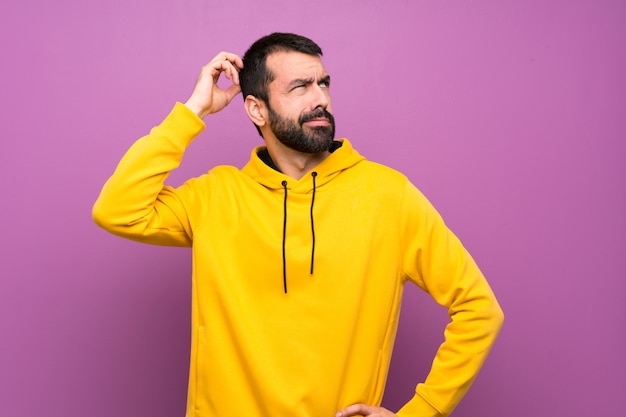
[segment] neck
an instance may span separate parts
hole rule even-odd
[[[329,151],[311,154],[299,152],[286,147],[279,141],[275,139],[273,140],[266,140],[266,144],[270,156],[282,173],[298,180],[318,165],[330,155]]]

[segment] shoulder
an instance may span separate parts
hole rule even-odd
[[[240,170],[234,166],[224,165],[220,165],[212,168],[205,173],[187,180],[182,187],[195,188],[193,189],[211,186],[213,187],[218,184],[232,184],[241,181],[242,174]]]
[[[354,166],[353,174],[365,180],[388,184],[386,185],[390,187],[405,187],[409,181],[406,175],[388,166],[367,160],[364,160]]]
[[[387,199],[401,205],[409,210],[432,210],[433,208],[431,203],[421,190],[403,173],[391,167],[375,162],[365,160],[353,167],[353,173],[354,177],[349,180],[355,183],[367,184],[367,189],[382,196]]]

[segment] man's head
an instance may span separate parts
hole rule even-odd
[[[275,33],[257,40],[243,56],[244,67],[239,74],[240,83],[248,114],[262,136],[267,140],[269,136],[274,136],[287,147],[306,153],[325,152],[332,144],[335,132],[334,119],[330,110],[330,98],[328,91],[330,79],[321,62],[322,49],[310,39],[297,35],[285,33]]]
[[[273,33],[258,40],[250,47],[243,57],[244,67],[239,74],[242,93],[244,98],[250,95],[262,100],[267,103],[269,101],[268,88],[269,84],[274,80],[275,76],[267,67],[267,59],[269,55],[279,52],[298,52],[314,56],[323,56],[321,48],[316,43],[309,39],[298,35],[286,33]]]

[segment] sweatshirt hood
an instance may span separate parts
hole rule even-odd
[[[315,252],[315,224],[314,207],[316,190],[325,186],[343,171],[365,160],[352,146],[347,139],[336,140],[330,155],[314,168],[304,175],[299,180],[288,176],[271,166],[271,160],[267,162],[260,156],[268,150],[265,146],[260,146],[253,149],[250,160],[241,171],[248,175],[260,184],[272,190],[280,190],[283,196],[282,258],[283,282],[284,294],[288,292],[287,278],[288,266],[288,259],[286,251],[288,214],[288,200],[290,193],[301,194],[310,194],[311,198],[310,209],[311,247],[310,276],[314,276]]]
[[[349,168],[366,159],[354,149],[348,139],[343,138],[336,141],[342,144],[324,160],[309,172],[304,175],[299,180],[288,176],[269,166],[259,157],[259,152],[266,150],[266,146],[259,146],[253,149],[249,162],[243,167],[242,172],[250,176],[257,182],[270,189],[284,189],[283,181],[287,181],[289,192],[300,193],[310,193],[313,189],[313,183],[311,180],[311,174],[316,171],[316,188],[322,187],[329,182],[344,170]]]

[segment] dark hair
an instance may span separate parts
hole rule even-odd
[[[265,103],[269,103],[269,98],[268,87],[275,77],[267,67],[266,62],[268,56],[276,52],[298,52],[310,55],[315,55],[322,56],[322,50],[316,43],[305,37],[290,33],[273,33],[258,40],[252,44],[243,57],[244,68],[239,72],[240,84],[244,100],[249,94],[264,101]]]

